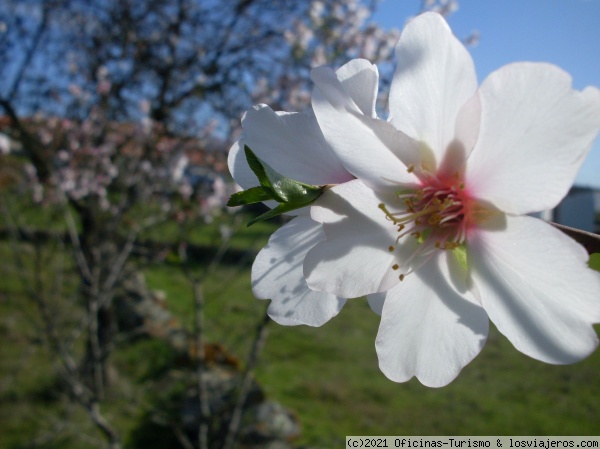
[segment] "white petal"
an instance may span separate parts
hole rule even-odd
[[[594,350],[599,342],[591,323],[600,322],[600,273],[593,271],[587,267],[587,253],[580,245],[545,222],[528,216],[516,217],[506,216],[504,223],[500,218],[488,229],[481,228],[469,236],[468,247],[469,265],[483,305],[491,320],[518,350],[532,357],[548,363],[558,364],[573,363],[587,356]]]
[[[394,226],[385,219],[385,214],[377,207],[381,200],[358,179],[335,187],[326,191],[311,208],[311,217],[322,224],[327,238],[319,243],[306,255],[304,270],[307,282],[311,288],[321,291],[328,291],[342,297],[351,298],[386,290],[399,282],[398,275],[391,267],[396,261],[397,253],[388,251],[389,246],[395,242],[396,235]]]
[[[548,64],[536,63],[517,63],[505,66],[489,75],[480,88],[479,94],[482,104],[482,114],[478,141],[468,161],[466,183],[473,195],[488,201],[507,213],[522,214],[553,208],[566,194],[573,182],[579,168],[591,146],[600,127],[600,89],[588,88],[581,92],[572,89],[570,76],[559,68]]]
[[[276,231],[270,238],[268,243],[258,254],[252,268],[252,286],[254,295],[261,299],[271,299],[271,303],[268,309],[269,316],[275,321],[283,325],[295,325],[304,324],[312,326],[320,326],[339,313],[346,300],[329,293],[312,291],[308,286],[304,278],[302,264],[307,251],[324,238],[321,225],[306,217],[297,217]]]
[[[241,140],[234,143],[228,153],[228,166],[231,174],[237,184],[244,189],[246,189],[258,185],[258,181],[256,176],[250,168],[246,160],[243,148],[245,143]]]
[[[468,156],[475,146],[479,133],[479,129],[481,118],[481,103],[478,92],[464,104],[460,110],[457,118],[455,131],[456,141],[461,143],[465,150],[465,156]]]
[[[387,122],[365,115],[333,71],[325,66],[313,70],[312,78],[315,83],[312,104],[318,121],[325,138],[344,165],[352,174],[373,188],[379,190],[397,189],[397,184],[413,184],[417,182],[416,177],[407,171],[408,164],[416,165],[420,162],[419,144],[397,130]]]
[[[339,183],[352,179],[325,141],[314,116],[308,113],[295,113],[275,112],[265,105],[258,105],[248,110],[243,119],[244,137],[232,148],[233,152],[229,157],[229,166],[234,178],[239,185],[245,188],[258,185],[256,178],[248,166],[244,153],[239,147],[243,148],[243,144],[247,144],[257,156],[283,175],[308,184],[320,184]],[[248,186],[248,180],[253,180]]]
[[[448,25],[440,15],[433,13],[424,13],[412,19],[403,30],[396,48],[397,66],[392,83],[390,94],[390,121],[395,127],[414,139],[424,142],[432,149],[438,164],[450,143],[455,137],[455,126],[460,109],[475,93],[477,88],[477,79],[472,58],[464,46],[452,33]]]
[[[381,316],[387,292],[382,292],[384,293],[379,293],[371,294],[367,296],[368,303],[372,311],[376,313],[377,315]]]
[[[464,169],[467,160],[476,143],[478,137],[481,112],[481,104],[478,93],[467,101],[459,111],[455,128],[455,139],[450,143],[439,164],[437,175],[443,178],[451,178],[457,173],[464,173]]]
[[[376,341],[376,347],[382,372],[393,381],[404,382],[415,376],[426,386],[439,387],[447,385],[459,374],[460,370],[472,360],[482,349],[487,337],[489,322],[484,309],[469,298],[458,293],[448,279],[446,253],[441,252],[438,257],[432,259],[417,271],[409,275],[399,284],[387,292],[383,306],[381,322]]]
[[[377,66],[364,59],[354,59],[339,68],[335,73],[344,90],[349,96],[364,115],[372,117],[376,117],[375,105],[377,96],[379,78]]]

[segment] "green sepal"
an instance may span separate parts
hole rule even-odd
[[[452,276],[458,279],[466,285],[470,285],[470,279],[468,261],[468,257],[466,245],[463,243],[455,248],[450,250],[453,256],[449,261],[451,269]]]
[[[257,157],[246,144],[244,150],[248,164],[253,172],[257,177],[260,185],[232,195],[227,202],[227,206],[238,206],[270,200],[278,201],[279,205],[249,222],[248,226],[261,221],[307,206],[315,201],[325,190],[325,186],[318,186],[306,184],[281,175],[266,163]]]
[[[263,161],[258,158],[246,144],[244,149],[249,166],[258,178],[260,184],[264,189],[272,194],[272,198],[281,203],[290,203],[306,205],[312,202],[322,194],[323,187],[306,184],[300,182],[284,176],[280,174]]]
[[[267,191],[261,186],[257,186],[243,191],[232,194],[228,201],[226,205],[231,207],[252,204],[265,201],[274,199],[271,192]]]
[[[278,206],[268,211],[253,219],[248,222],[247,227],[249,227],[254,224],[258,222],[266,220],[297,209],[304,206],[297,207],[290,204],[284,203],[280,203]]]
[[[468,265],[466,245],[463,243],[457,247],[452,250],[451,250],[453,255],[455,259],[463,270],[466,272],[468,271]]]
[[[594,270],[600,271],[600,253],[591,253],[590,256],[588,263],[589,267]]]

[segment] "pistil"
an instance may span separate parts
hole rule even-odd
[[[391,212],[385,204],[381,203],[379,207],[397,228],[396,245],[403,237],[412,236],[417,240],[418,245],[415,251],[405,260],[400,264],[394,264],[393,269],[398,270],[408,267],[411,269],[399,275],[401,281],[408,274],[424,263],[438,250],[454,250],[463,244],[466,238],[468,221],[467,216],[470,200],[465,190],[464,184],[460,181],[460,177],[457,173],[449,182],[443,182],[436,177],[430,175],[424,178],[424,185],[419,189],[399,192],[397,196],[404,208],[398,212]],[[390,253],[395,251],[395,246],[389,246]]]

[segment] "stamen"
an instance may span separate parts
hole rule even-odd
[[[392,266],[395,271],[402,269],[403,273],[399,276],[400,280],[424,264],[435,254],[439,251],[454,250],[465,242],[467,230],[467,209],[471,218],[474,213],[481,214],[478,210],[473,211],[473,206],[466,207],[465,183],[461,182],[462,176],[458,173],[442,180],[422,166],[416,174],[423,184],[420,188],[413,190],[401,190],[396,194],[398,211],[392,213],[383,202],[377,206],[384,212],[386,219],[394,224],[397,230],[396,245],[402,244],[402,239],[407,236],[413,236],[417,241],[417,245],[407,257]],[[415,166],[409,165],[407,170],[410,174],[415,170]],[[396,251],[396,246],[391,245],[387,248],[391,252]]]

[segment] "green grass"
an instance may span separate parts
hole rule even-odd
[[[377,319],[369,313],[363,301],[355,299],[347,305],[339,316],[320,329],[274,327],[258,376],[272,395],[297,411],[304,425],[303,440],[309,443],[333,447],[342,443],[343,435],[503,435],[547,435],[558,434],[593,435],[597,433],[600,416],[600,385],[599,381],[600,355],[598,351],[581,363],[563,367],[549,366],[530,359],[518,352],[494,328],[482,354],[471,363],[451,385],[441,389],[430,389],[413,380],[404,384],[396,384],[386,379],[378,370],[374,347]]]
[[[432,390],[413,380],[403,384],[392,383],[379,371],[374,346],[378,320],[361,298],[348,302],[340,314],[321,328],[286,327],[271,323],[269,337],[255,375],[270,397],[293,410],[302,424],[302,436],[298,443],[327,448],[342,447],[345,435],[593,435],[598,433],[600,418],[600,350],[582,362],[568,366],[551,366],[532,360],[519,352],[493,327],[485,349],[450,386]],[[0,256],[3,260],[0,272],[0,399],[0,448],[16,448],[52,427],[63,415],[71,425],[58,434],[59,438],[39,447],[83,448],[94,447],[93,443],[76,435],[86,434],[102,441],[81,409],[70,407],[58,387],[58,364],[36,338],[35,325],[38,321],[35,309],[24,297],[7,243],[0,240]],[[206,278],[202,288],[206,299],[206,331],[208,340],[221,342],[242,358],[247,355],[256,325],[268,302],[254,299],[251,292],[249,267],[227,264]],[[165,371],[172,362],[168,347],[156,340],[141,340],[123,346],[113,355],[120,377],[103,404],[103,411],[116,422],[126,441],[153,405],[156,389],[152,376]],[[176,263],[160,263],[144,269],[148,286],[166,292],[167,305],[183,325],[191,329],[193,322],[191,286]],[[269,223],[241,230],[235,241],[238,248],[261,248],[273,227]],[[49,248],[55,255],[47,257],[49,282],[53,257],[61,257],[61,250]],[[69,293],[75,284],[67,278],[64,291]],[[22,244],[23,255],[33,254],[30,246]]]
[[[600,417],[600,350],[582,362],[568,366],[550,366],[529,358],[519,352],[492,326],[489,339],[483,351],[450,386],[439,389],[426,388],[415,380],[402,384],[391,382],[379,371],[374,346],[379,318],[370,312],[364,299],[350,300],[340,314],[321,328],[300,327],[286,327],[271,323],[269,340],[262,355],[257,377],[271,397],[282,402],[297,413],[303,425],[302,443],[328,447],[340,447],[346,434],[460,435],[549,435],[553,434],[592,435],[597,433]],[[250,290],[248,269],[235,274],[232,268],[224,268],[215,279],[217,287],[207,286],[209,334],[213,339],[226,342],[241,354],[245,350],[239,339],[241,335],[250,340],[253,326],[266,302],[253,299]],[[168,273],[164,267],[155,267],[148,276],[154,287],[164,289],[169,298],[181,298],[169,303],[184,317],[191,298],[179,292],[183,284],[176,273]],[[218,280],[222,276],[231,279],[224,288]]]

